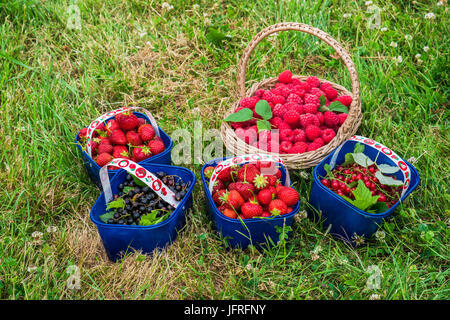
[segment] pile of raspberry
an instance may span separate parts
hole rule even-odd
[[[243,98],[240,102],[240,106],[234,111],[236,112],[244,108],[249,108],[253,110],[254,115],[253,119],[243,122],[232,122],[231,125],[234,129],[237,136],[248,144],[260,149],[267,151],[285,154],[295,154],[313,151],[329,143],[335,136],[339,128],[347,118],[347,114],[329,111],[319,112],[320,102],[320,96],[325,96],[325,106],[329,106],[332,102],[338,101],[349,108],[352,101],[351,96],[341,95],[327,82],[321,82],[316,76],[310,76],[304,81],[293,77],[291,71],[287,70],[279,74],[277,84],[270,90],[259,89],[252,97]],[[261,100],[266,100],[271,107],[273,116],[269,121],[271,125],[272,130],[258,131],[256,123],[261,117],[255,111],[255,105]],[[278,133],[274,133],[273,129],[278,129]]]

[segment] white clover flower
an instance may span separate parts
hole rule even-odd
[[[174,7],[168,3],[166,2],[164,2],[161,7],[162,9],[166,11],[170,11],[174,9]]]
[[[252,271],[254,269],[252,265],[251,264],[247,264],[246,267],[246,268],[248,271]]]
[[[395,57],[393,58],[396,63],[402,63],[403,61],[403,60],[402,56],[397,56],[399,57]]]
[[[311,255],[311,259],[314,261],[318,260],[320,257],[317,253],[311,251],[310,253]]]
[[[343,13],[343,18],[350,18],[351,17],[351,13],[345,13],[344,15]]]
[[[390,46],[395,48],[398,47],[398,46],[397,42],[392,42],[391,41]]]
[[[433,20],[437,17],[436,16],[434,13],[430,12],[430,13],[425,14],[424,18],[428,20]]]
[[[57,232],[58,228],[55,226],[48,226],[46,230],[48,233],[53,233]]]
[[[369,299],[372,300],[380,300],[381,296],[380,298],[380,295],[376,294],[372,294]]]
[[[43,233],[38,231],[34,231],[31,235],[34,241],[35,240],[40,240],[42,238],[43,234]]]
[[[310,177],[309,176],[305,171],[301,171],[300,173],[300,177],[306,180]]]
[[[376,239],[380,241],[386,238],[384,237],[386,236],[384,231],[380,230],[378,230],[375,234]]]
[[[442,0],[440,1],[438,1],[437,6],[443,6],[443,4],[444,4]]]
[[[345,265],[349,263],[348,259],[345,257],[342,257],[338,258],[338,263],[341,265]]]
[[[369,6],[373,4],[373,2],[371,1],[366,1],[365,4],[367,6]]]
[[[383,32],[384,32],[388,30],[388,28],[387,27],[383,27],[379,30]]]
[[[27,269],[27,271],[31,273],[36,271],[37,270],[37,266],[29,266]]]
[[[429,47],[427,46],[426,46],[423,48],[424,52],[428,52],[429,51]]]
[[[408,40],[412,40],[413,37],[412,36],[408,34],[409,35],[405,35],[405,39]]]
[[[419,59],[421,56],[421,54],[416,54],[415,57],[417,59]]]
[[[199,9],[201,7],[197,4],[194,4],[193,7],[194,12],[195,11]]]

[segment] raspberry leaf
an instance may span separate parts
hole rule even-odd
[[[328,109],[329,111],[340,112],[348,114],[348,107],[347,107],[340,102],[339,101],[335,101],[329,104]]]
[[[384,175],[383,174],[381,171],[376,171],[375,173],[375,177],[378,179],[381,184],[391,186],[400,186],[404,184],[403,181],[394,179],[392,177]]]
[[[272,118],[272,111],[270,107],[270,106],[266,100],[259,100],[257,104],[255,105],[255,109],[256,113],[260,115],[264,120],[268,120]]]
[[[325,103],[326,105],[326,99],[324,95],[322,94],[319,98],[320,103],[320,107],[322,107],[322,106],[326,108]]]
[[[271,130],[271,123],[266,120],[258,120],[257,123],[258,132],[260,132],[266,130]]]
[[[247,108],[243,108],[237,112],[231,114],[227,117],[224,120],[228,122],[242,122],[247,121],[253,118],[253,112],[251,109]]]

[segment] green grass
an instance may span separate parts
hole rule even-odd
[[[370,299],[375,294],[382,299],[448,299],[450,295],[449,276],[449,132],[448,128],[449,72],[448,12],[446,6],[438,6],[436,1],[372,1],[381,8],[381,25],[388,30],[370,29],[366,25],[370,16],[364,1],[255,1],[247,5],[240,1],[169,1],[174,10],[163,10],[162,1],[78,0],[81,30],[71,30],[66,27],[71,14],[69,1],[12,0],[0,3],[0,141],[0,155],[0,299]],[[264,27],[283,21],[305,22],[323,30],[339,41],[350,53],[358,71],[364,117],[358,133],[372,138],[390,147],[406,159],[413,157],[421,178],[420,186],[382,228],[386,237],[382,240],[372,239],[360,247],[352,248],[335,239],[308,219],[295,219],[291,238],[263,254],[252,249],[225,251],[207,214],[201,183],[195,187],[194,208],[187,215],[187,225],[176,242],[161,253],[148,258],[136,253],[115,264],[108,262],[95,227],[89,220],[89,211],[99,194],[88,178],[73,139],[78,130],[97,116],[118,106],[132,104],[147,108],[155,115],[160,125],[168,134],[182,127],[194,133],[193,121],[200,120],[204,130],[219,127],[224,114],[237,98],[236,72],[240,56],[252,37]],[[261,42],[252,55],[247,70],[247,85],[275,75],[288,68],[297,74],[315,75],[350,87],[350,79],[342,63],[330,56],[334,50],[311,36],[290,31]],[[311,186],[311,168],[304,179],[299,171],[292,171],[304,210]],[[79,266],[81,290],[68,290],[66,283],[70,276],[66,269],[73,265]],[[367,288],[371,266],[376,266],[382,274],[379,290]],[[230,37],[217,44],[209,40],[210,26]],[[34,231],[43,232],[43,239],[38,243],[31,238]],[[199,178],[201,164],[188,165]],[[429,12],[436,14],[434,21],[423,18]],[[57,232],[47,232],[47,226],[57,226]],[[403,62],[396,64],[392,58],[402,56]]]

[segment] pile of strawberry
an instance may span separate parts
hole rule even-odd
[[[299,195],[297,191],[291,187],[286,187],[281,184],[281,171],[273,166],[269,163],[259,161],[254,164],[248,164],[232,166],[222,170],[214,184],[212,192],[212,197],[219,211],[229,218],[239,218],[246,219],[276,216],[290,213],[297,204],[299,200]],[[209,166],[204,169],[204,176],[209,179],[213,172],[215,167]],[[265,171],[274,172],[273,174],[262,174],[267,172]],[[269,167],[275,169],[270,171]]]
[[[352,97],[347,95],[339,95],[338,91],[328,82],[321,82],[317,77],[311,76],[304,81],[294,78],[291,71],[287,70],[279,74],[277,84],[270,90],[259,89],[253,97],[245,97],[240,102],[240,106],[234,111],[237,113],[244,109],[249,109],[254,113],[246,112],[249,117],[231,117],[224,121],[229,121],[237,136],[248,144],[263,150],[285,154],[295,154],[313,151],[329,143],[335,136],[339,128],[347,118],[348,108],[352,102]],[[266,101],[270,107],[270,112],[258,113],[257,104],[262,100]],[[278,133],[274,133],[271,129],[278,129]],[[240,119],[233,122],[236,118]]]
[[[103,122],[98,125],[93,135],[93,144],[91,149],[92,157],[101,168],[115,158],[123,158],[130,159],[135,162],[139,162],[165,151],[165,145],[161,138],[157,136],[151,124],[146,123],[145,119],[137,117],[132,111],[127,111],[118,114],[113,118],[104,123]],[[84,149],[87,137],[87,127],[80,130],[78,135]],[[111,167],[112,171],[118,167]]]

